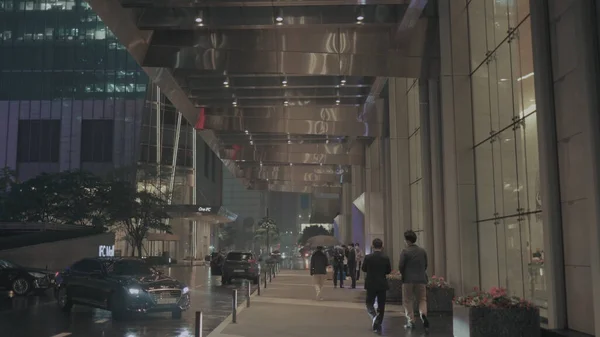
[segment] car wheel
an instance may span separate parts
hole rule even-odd
[[[172,312],[172,319],[181,319],[182,317],[182,311],[178,309],[177,309],[173,311]]]
[[[23,278],[17,278],[19,279],[14,280],[12,284],[12,289],[15,294],[21,296],[25,295],[30,292],[31,288],[32,288],[30,282],[27,280]]]
[[[229,278],[224,275],[223,275],[221,279],[221,281],[222,285],[226,285],[230,283],[232,281]]]
[[[109,307],[112,314],[112,318],[115,320],[119,321],[124,320],[128,318],[129,314],[126,309],[122,299],[118,294],[114,293],[113,293],[110,299]]]
[[[58,290],[57,297],[57,304],[61,311],[66,312],[70,312],[73,306],[73,304],[68,294],[67,289],[66,287],[62,287]]]

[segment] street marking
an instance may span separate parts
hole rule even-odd
[[[94,323],[99,324],[104,323],[109,321],[109,319],[102,319],[94,321]]]
[[[65,332],[61,333],[51,336],[52,337],[65,337],[70,335],[73,334],[68,332]]]

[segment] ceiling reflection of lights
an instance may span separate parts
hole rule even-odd
[[[517,79],[517,81],[521,81],[531,77],[535,75],[534,74],[533,72],[528,74],[527,74]]]

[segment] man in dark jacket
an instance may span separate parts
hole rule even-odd
[[[354,247],[354,243],[350,243],[348,252],[347,254],[347,258],[348,272],[351,278],[352,282],[351,288],[353,289],[356,288],[356,279],[357,273],[356,269],[357,265],[357,259],[356,252]]]
[[[340,284],[340,288],[344,288],[343,282],[345,277],[344,276],[344,268],[345,252],[343,248],[339,246],[335,246],[333,250],[333,272],[334,270],[333,280],[334,288],[337,287],[337,283],[339,279]]]
[[[372,243],[372,248],[373,252],[365,257],[362,266],[362,271],[366,273],[365,282],[365,288],[367,292],[366,297],[366,304],[367,310],[372,318],[372,329],[376,332],[380,332],[385,311],[386,293],[388,289],[387,275],[391,273],[391,264],[390,259],[382,253],[383,243],[381,239],[375,238]],[[376,312],[374,308],[375,299],[377,299],[378,310]]]
[[[327,271],[327,267],[329,263],[327,255],[323,251],[323,247],[319,246],[316,251],[312,254],[311,258],[310,267],[310,272],[313,278],[313,282],[316,292],[316,296],[317,300],[322,300],[321,292],[326,278]]]
[[[416,296],[419,306],[420,315],[425,329],[429,329],[429,322],[427,316],[427,298],[426,300],[428,278],[426,273],[428,261],[427,260],[427,252],[416,244],[417,238],[416,232],[409,230],[404,233],[406,248],[402,251],[400,256],[399,271],[402,277],[402,293],[403,305],[407,319],[406,329],[414,327],[414,297]]]

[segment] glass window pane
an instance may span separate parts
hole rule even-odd
[[[498,116],[492,116],[492,129],[496,130],[500,130],[512,124],[514,120],[513,91],[512,84],[512,72],[510,48],[509,43],[505,43],[499,47],[494,56],[494,61],[490,63],[490,71],[496,71],[496,83],[491,83],[492,89],[495,84],[498,95]]]
[[[508,2],[509,8],[508,7],[510,22],[510,27],[514,28],[518,26],[530,13],[529,0],[517,0]]]
[[[528,215],[524,221],[527,221],[528,225],[522,228],[524,238],[527,238],[526,247],[524,258],[527,270],[526,274],[527,278],[525,297],[534,301],[534,303],[542,308],[547,308],[548,304],[547,289],[547,284],[545,268],[545,257],[543,239],[543,225],[541,213]],[[540,310],[541,315],[544,316],[545,310]],[[524,233],[526,229],[529,233]]]
[[[492,152],[492,143],[488,141],[481,144],[475,149],[476,170],[477,202],[477,216],[479,220],[494,218],[496,213],[495,207],[494,184],[494,164]]]
[[[499,284],[498,246],[496,223],[493,221],[485,221],[477,224],[478,228],[478,236],[479,258],[481,286],[482,289],[488,290],[493,287],[497,287]]]
[[[515,133],[513,128],[509,128],[499,134],[497,138],[498,146],[494,148],[494,169],[500,169],[502,178],[501,183],[495,182],[496,188],[501,188],[502,192],[502,196],[503,212],[499,215],[513,215],[517,213],[518,205],[518,197],[519,187],[517,179],[516,162]]]
[[[513,70],[518,86],[519,87],[514,89],[519,91],[522,98],[522,106],[518,116],[526,116],[536,110],[535,94],[534,75],[532,49],[532,41],[530,25],[530,20],[528,17],[522,24],[516,34],[516,40],[512,42],[512,49],[511,53],[518,55],[519,66],[517,69],[514,65]],[[513,63],[515,59],[513,56]]]
[[[486,25],[485,2],[480,0],[481,1],[471,1],[468,6],[469,27],[471,59],[471,67],[474,71],[478,66],[482,64],[487,57],[487,53],[489,49],[487,45],[486,32]]]
[[[485,6],[487,30],[487,44],[489,50],[494,50],[508,35],[508,6],[507,1],[485,0]]]
[[[523,253],[523,244],[521,238],[521,227],[526,225],[516,217],[503,219],[505,230],[505,238],[504,242],[505,246],[507,282],[507,292],[513,296],[524,297]]]
[[[477,144],[491,136],[491,126],[490,103],[490,91],[488,67],[488,64],[483,64],[472,76],[473,117],[474,137],[475,144]]]

